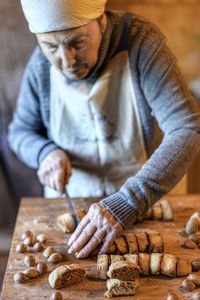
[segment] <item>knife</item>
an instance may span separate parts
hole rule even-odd
[[[76,225],[77,226],[79,224],[80,220],[77,215],[76,210],[70,197],[69,196],[67,189],[67,186],[65,186],[65,194],[66,200],[73,215]]]

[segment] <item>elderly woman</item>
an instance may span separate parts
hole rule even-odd
[[[35,33],[39,45],[34,52],[25,71],[14,117],[9,129],[9,139],[11,146],[20,159],[33,168],[38,169],[38,178],[43,185],[60,193],[64,192],[66,187],[70,197],[102,197],[101,201],[91,206],[88,213],[82,220],[69,241],[69,253],[76,252],[78,258],[86,257],[93,249],[101,245],[100,253],[106,252],[118,233],[127,228],[131,227],[138,218],[166,193],[170,191],[182,177],[200,149],[200,114],[197,104],[190,94],[176,64],[176,59],[167,47],[165,38],[156,26],[134,14],[121,12],[105,11],[105,0],[21,0],[23,10],[31,32]],[[155,151],[155,138],[158,126],[163,134],[163,139]]]

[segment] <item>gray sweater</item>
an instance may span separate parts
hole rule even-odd
[[[156,26],[134,14],[124,13],[107,12],[108,22],[108,27],[104,35],[99,54],[99,60],[94,70],[86,80],[94,82],[110,59],[120,51],[127,50],[129,54],[131,73],[139,111],[146,148],[149,158],[143,167],[133,176],[128,179],[118,191],[101,201],[104,205],[125,228],[131,227],[137,218],[165,194],[171,190],[182,177],[200,150],[200,114],[198,106],[188,90],[179,70],[174,56],[167,47],[165,38]],[[46,155],[58,147],[52,139],[50,129],[50,64],[38,47],[34,52],[25,70],[13,120],[9,127],[9,141],[12,148],[19,158],[32,168],[37,168]],[[155,145],[156,123],[164,135],[162,140],[153,153]]]

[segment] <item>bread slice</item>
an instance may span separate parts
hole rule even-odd
[[[117,261],[119,262],[112,263],[109,268],[109,270],[107,273],[107,274],[110,279],[114,278],[119,279],[125,281],[131,281],[138,277],[139,277],[139,273],[140,269],[139,266],[136,265],[132,263],[124,261]]]
[[[98,275],[98,279],[106,280],[107,278],[107,273],[109,266],[109,256],[106,254],[101,254],[103,255],[98,255],[97,260],[97,267]]]
[[[111,244],[106,252],[108,254],[116,253],[117,249],[116,251],[116,244],[114,243],[112,244]]]
[[[137,239],[138,247],[138,251],[144,253],[142,252],[146,252],[148,249],[149,243],[146,232],[142,232],[138,233],[135,233],[136,239]]]
[[[139,257],[138,255],[139,261],[140,273],[143,275],[149,275],[150,259],[150,255],[146,253],[139,253]]]
[[[125,260],[124,256],[120,255],[110,255],[110,264],[121,261],[124,261]]]
[[[105,297],[106,296],[109,298],[116,296],[130,296],[135,295],[136,290],[139,286],[139,282],[138,280],[128,281],[122,281],[118,279],[108,279],[106,284],[107,286],[108,291],[105,293]]]
[[[163,216],[164,217],[162,217],[164,221],[173,221],[174,219],[174,214],[173,209],[171,205],[168,200],[164,199],[163,199],[159,201],[161,205]]]
[[[138,253],[138,245],[137,240],[134,234],[132,233],[127,233],[126,235],[125,233],[125,238],[129,249],[129,253]]]
[[[115,241],[116,246],[117,250],[117,253],[120,254],[124,254],[128,253],[128,247],[125,239],[124,236],[122,236],[118,237]]]
[[[83,280],[85,276],[85,270],[81,268],[79,264],[72,264],[70,265],[63,265],[53,270],[50,274],[48,279],[49,281],[50,286],[55,289],[58,289],[78,283],[82,281],[84,281]]]
[[[149,232],[151,231],[147,232],[148,237],[149,241],[149,243],[148,252],[150,253],[154,252],[155,253],[162,253],[164,250],[164,244],[163,239],[160,233],[156,232]]]
[[[137,265],[139,264],[138,254],[126,254],[125,256],[124,254],[125,261],[133,263]]]
[[[179,257],[177,265],[177,276],[186,276],[190,274],[191,272],[192,274],[192,265],[190,261],[188,260],[180,259]]]
[[[158,201],[157,203],[155,203],[152,207],[152,218],[155,220],[161,220],[163,216],[161,205]]]
[[[164,254],[162,259],[161,266],[161,274],[166,275],[172,277],[176,277],[176,271],[178,259],[177,256],[176,256],[172,254]]]
[[[161,269],[161,263],[163,254],[159,253],[152,253],[150,256],[150,273],[153,275],[160,275]]]

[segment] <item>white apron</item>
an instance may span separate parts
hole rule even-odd
[[[51,132],[54,142],[60,147],[68,152],[71,158],[72,170],[72,174],[67,189],[70,197],[98,197],[116,192],[129,177],[134,175],[139,170],[146,160],[146,156],[140,119],[133,87],[129,65],[128,53],[124,51],[112,58],[96,82],[92,85],[83,80],[69,83],[66,79],[53,65],[50,72],[51,80],[50,119],[50,124]],[[56,197],[57,195],[46,190],[46,197]]]

